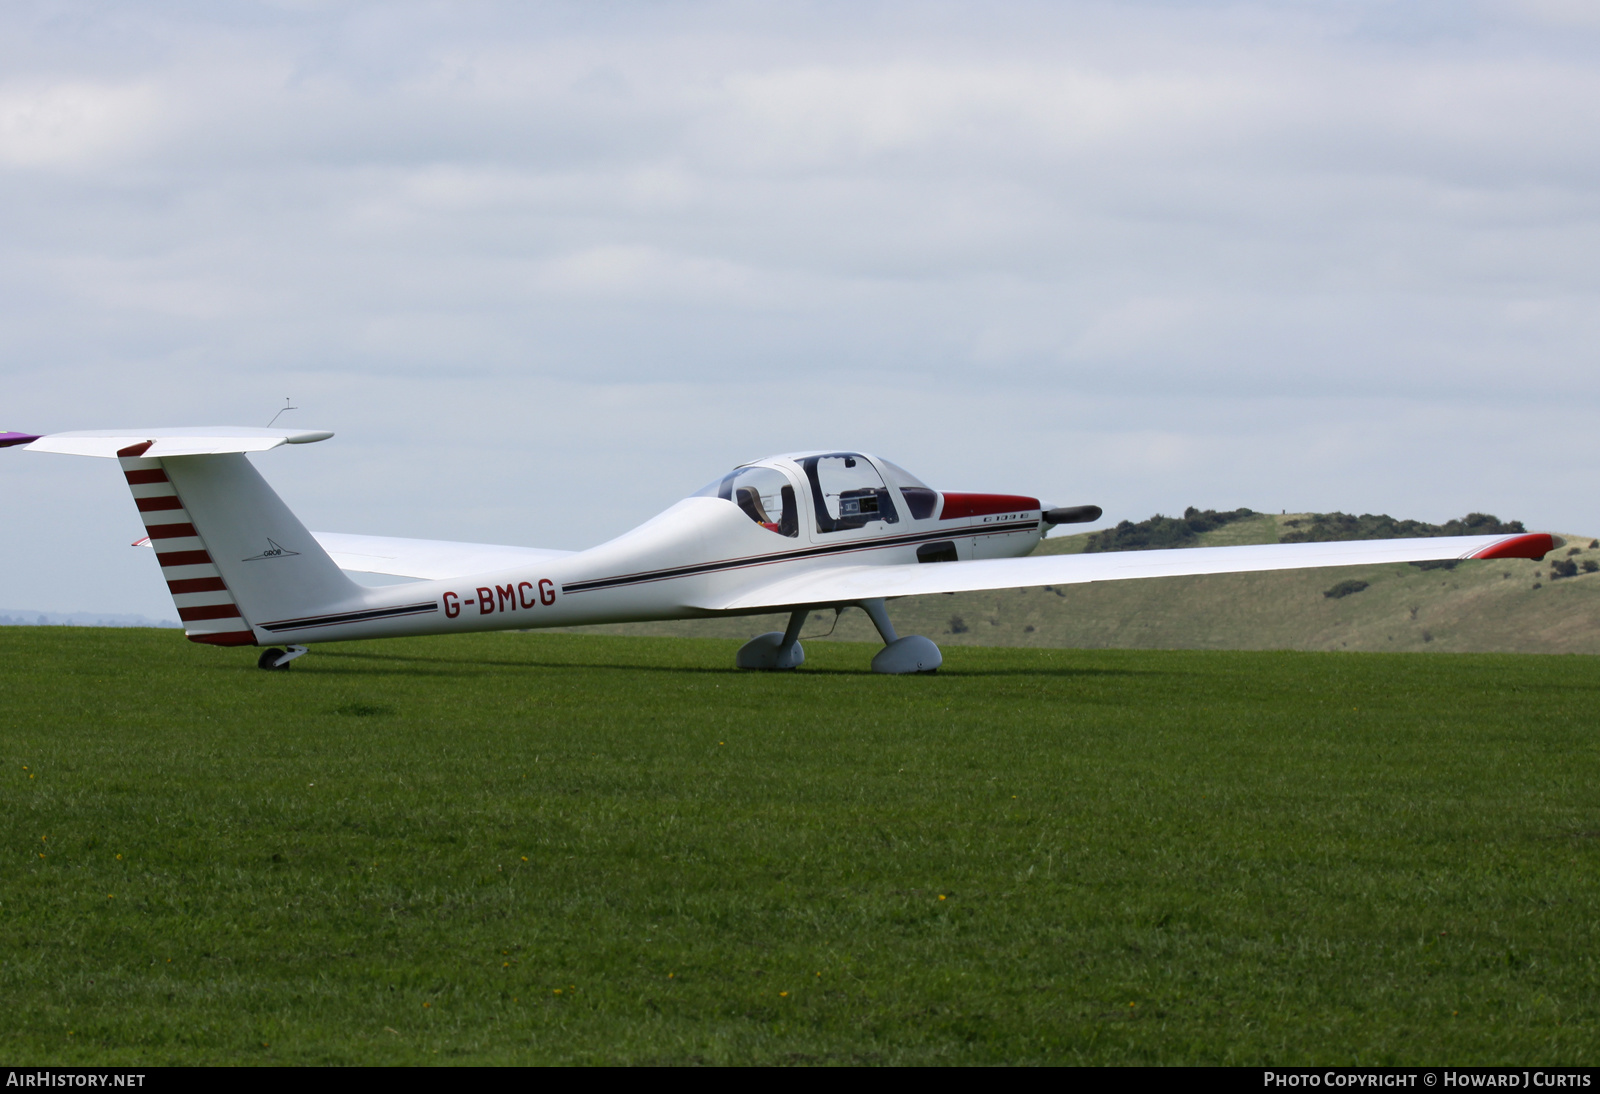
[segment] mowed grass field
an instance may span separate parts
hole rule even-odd
[[[819,642],[796,674],[736,673],[732,641],[521,634],[320,647],[283,674],[257,671],[253,652],[199,648],[166,631],[0,628],[3,865],[0,869],[0,1057],[10,1064],[537,1063],[1595,1063],[1600,1053],[1600,660],[1570,656],[951,648],[937,677],[878,677],[865,671],[873,647]]]

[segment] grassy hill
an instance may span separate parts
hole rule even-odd
[[[899,599],[889,606],[899,632],[925,634],[941,644],[1086,648],[1600,653],[1600,572],[1551,580],[1553,560],[1600,561],[1591,536],[1568,535],[1565,545],[1542,562],[1524,560],[1464,562],[1451,569],[1424,570],[1407,564],[1283,572],[1170,578]],[[595,633],[736,638],[784,628],[782,615],[691,622],[617,625],[574,629]],[[1222,546],[1279,542],[1285,535],[1305,529],[1314,514],[1256,514],[1196,536],[1194,546]],[[847,609],[830,639],[874,642],[875,634],[863,613]],[[1082,553],[1093,533],[1047,538],[1035,553]],[[1334,599],[1323,594],[1344,580],[1368,583],[1362,591]],[[832,615],[818,615],[807,629],[811,636],[827,630]]]

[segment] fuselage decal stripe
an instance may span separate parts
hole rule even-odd
[[[918,543],[1037,530],[1040,521],[1033,520],[958,529],[950,528],[873,540],[824,545],[807,549],[721,561],[563,584],[562,593],[590,591],[671,579],[708,573],[832,555],[907,546]]]
[[[397,617],[432,613],[440,610],[437,602],[429,602],[390,608],[368,610],[321,616],[307,617],[261,624],[261,629],[271,632],[292,631],[296,630],[378,620]]]

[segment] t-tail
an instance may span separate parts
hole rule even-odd
[[[31,449],[118,458],[187,636],[193,641],[225,646],[269,644],[273,637],[259,627],[266,622],[333,612],[359,603],[363,592],[340,569],[250,463],[244,453],[327,438],[327,432],[210,428],[133,431],[62,433],[31,439]]]

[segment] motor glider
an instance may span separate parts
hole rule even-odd
[[[884,603],[895,597],[1158,577],[1459,559],[1542,558],[1556,543],[1545,533],[1262,545],[1027,557],[1052,525],[1097,521],[1103,510],[1091,505],[1056,507],[1027,496],[936,491],[888,460],[858,452],[822,451],[786,454],[742,464],[624,535],[581,552],[308,531],[259,474],[247,454],[328,439],[330,431],[235,427],[0,433],[0,447],[117,459],[134,500],[189,640],[213,645],[267,647],[257,662],[265,669],[284,669],[317,642],[788,612],[787,629],[754,637],[735,656],[740,668],[782,670],[802,665],[801,630],[811,612],[857,606],[871,618],[885,644],[870,662],[875,673],[933,673],[943,658],[927,637],[896,634]]]

